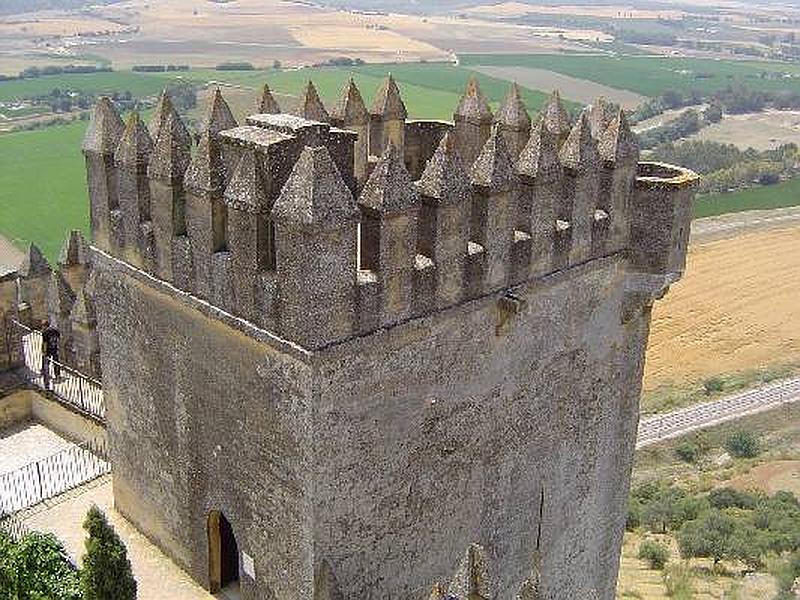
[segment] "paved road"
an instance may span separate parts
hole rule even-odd
[[[800,401],[800,377],[772,383],[757,389],[740,393],[718,400],[690,407],[662,415],[645,418],[640,422],[636,449],[684,435],[690,432],[768,410],[786,404]]]
[[[775,228],[784,228],[800,225],[800,206],[779,209],[767,210],[756,210],[693,220],[691,227],[691,243],[712,241],[732,237],[746,232]]]

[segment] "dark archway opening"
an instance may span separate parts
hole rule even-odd
[[[211,593],[216,593],[233,584],[237,583],[240,577],[239,568],[239,548],[231,524],[220,511],[212,511],[208,516],[209,564],[209,585]]]

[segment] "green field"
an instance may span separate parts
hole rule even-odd
[[[80,228],[88,232],[88,202],[85,187],[85,174],[80,146],[86,122],[77,123],[33,131],[0,135],[0,233],[22,248],[34,241],[52,262],[56,257],[65,234],[69,229]]]
[[[699,218],[738,212],[749,210],[782,208],[800,205],[800,177],[775,185],[754,188],[726,194],[712,195],[698,198],[695,204],[694,217]]]
[[[669,90],[687,92],[695,88],[707,93],[738,83],[766,91],[791,91],[800,92],[800,66],[773,62],[753,62],[644,56],[555,55],[472,54],[459,56],[463,66],[516,66],[543,69],[621,89],[632,91],[647,96],[658,96]],[[763,77],[768,73],[771,78]]]

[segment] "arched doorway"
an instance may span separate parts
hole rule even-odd
[[[237,542],[231,525],[224,515],[218,511],[213,511],[208,515],[209,568],[209,588],[211,593],[217,593],[227,587],[239,583],[239,552]]]

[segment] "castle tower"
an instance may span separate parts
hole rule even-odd
[[[299,115],[308,120],[322,122],[329,122],[330,118],[328,112],[323,103],[313,83],[309,81],[306,86],[300,101],[299,110]]]
[[[122,241],[124,236],[121,219],[112,217],[112,212],[116,211],[115,215],[120,215],[114,154],[124,129],[123,123],[116,109],[109,98],[102,97],[93,112],[82,146],[87,168],[87,186],[89,190],[91,226],[93,240],[100,248],[110,249],[113,241],[118,244]]]
[[[153,144],[148,131],[138,114],[134,111],[129,118],[125,130],[115,153],[115,162],[118,174],[119,202],[123,217],[124,235],[124,255],[128,261],[139,266],[143,265],[143,238],[142,225],[150,220],[150,186],[147,174],[147,170],[153,148]]]
[[[370,155],[381,157],[388,145],[392,144],[397,147],[402,157],[404,152],[405,142],[405,124],[408,114],[394,78],[389,74],[375,96],[370,112]]]
[[[556,94],[517,158],[476,87],[471,83],[456,122],[405,121],[405,150],[389,142],[362,188],[356,176],[356,145],[363,140],[344,123],[348,110],[334,110],[333,122],[268,112],[250,115],[242,125],[203,134],[193,157],[185,130],[165,96],[160,101],[148,171],[157,262],[140,266],[114,245],[91,247],[92,278],[102,293],[93,295],[102,364],[116,509],[212,594],[238,579],[243,600],[451,599],[613,598],[624,529],[651,306],[684,271],[696,175],[679,167],[638,161],[637,146],[620,112],[609,121],[587,111],[573,127]],[[71,323],[91,323],[91,306],[78,294]],[[467,167],[456,141],[475,155]],[[110,232],[111,210],[96,230]],[[354,90],[343,103],[358,108]]]
[[[260,94],[256,108],[256,112],[260,114],[279,114],[283,112],[274,97],[268,85],[269,84],[264,84],[261,94]]]
[[[334,126],[354,132],[358,137],[354,147],[354,171],[359,187],[363,186],[367,179],[370,138],[370,115],[367,110],[362,96],[352,77],[344,88],[337,104],[331,111],[331,122]]]
[[[513,82],[495,117],[495,122],[500,128],[510,152],[514,158],[518,157],[527,144],[530,135],[531,125],[531,119],[521,95],[518,84]]]
[[[470,168],[480,153],[490,135],[494,117],[488,103],[481,90],[477,80],[474,76],[469,79],[467,86],[454,115],[455,126],[454,130],[455,138],[455,146],[466,168]]]

